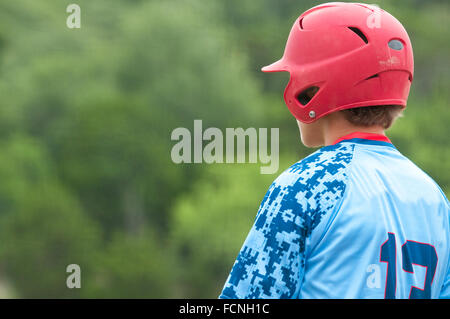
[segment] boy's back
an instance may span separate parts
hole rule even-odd
[[[450,289],[448,282],[449,254],[449,203],[445,196],[432,179],[396,150],[387,138],[382,135],[355,133],[332,145],[324,147],[291,167],[277,178],[268,191],[260,207],[253,227],[244,244],[222,293],[221,298],[427,298],[449,297]]]

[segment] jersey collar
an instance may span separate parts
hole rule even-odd
[[[393,146],[391,141],[390,140],[387,136],[381,134],[362,132],[354,132],[341,137],[334,142],[333,145],[344,141],[354,142],[358,142],[366,144],[370,144],[383,145]]]

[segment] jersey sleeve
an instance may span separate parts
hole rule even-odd
[[[351,151],[324,148],[292,166],[275,180],[269,188],[260,206],[253,225],[238,255],[219,298],[241,299],[261,299],[298,298],[305,269],[305,253],[309,237],[324,216],[333,209],[342,196],[345,189],[346,175],[346,168],[351,158]]]

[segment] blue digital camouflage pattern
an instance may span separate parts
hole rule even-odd
[[[322,148],[286,170],[272,183],[259,208],[254,224],[239,253],[219,298],[428,298],[450,298],[449,261],[449,204],[444,194],[431,178],[396,150],[391,143],[355,138]]]

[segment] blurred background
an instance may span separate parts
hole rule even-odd
[[[263,74],[259,68],[280,58],[292,23],[305,10],[322,2],[291,0],[152,0],[2,1],[0,5],[0,298],[217,298],[269,185],[283,170],[314,151],[301,146],[297,125],[284,104],[282,96],[289,74]],[[438,182],[446,194],[450,196],[450,61],[450,3],[446,1],[371,0],[397,17],[406,27],[413,43],[415,58],[415,76],[406,113],[387,133],[397,148]],[[174,164],[170,158],[172,129],[185,127],[192,131],[194,119],[201,119],[204,127],[280,128],[280,169],[273,175],[260,175],[260,164]],[[81,289],[67,289],[66,266],[77,263],[81,268]],[[68,29],[66,8],[71,2],[81,6],[81,29]]]

